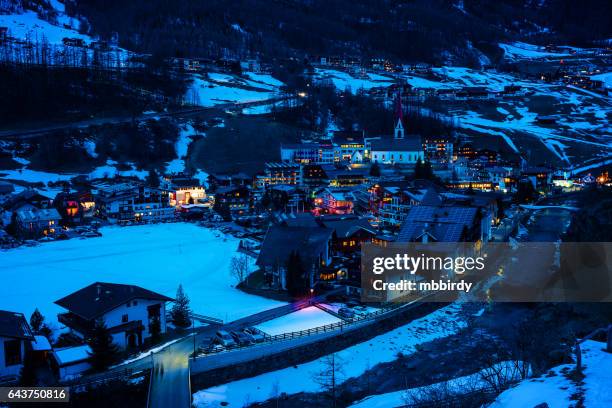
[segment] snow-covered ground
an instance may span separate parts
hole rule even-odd
[[[36,11],[19,7],[12,7],[13,12],[9,14],[0,14],[0,27],[7,27],[9,31],[8,35],[17,39],[17,43],[13,41],[8,42],[7,52],[15,52],[14,58],[22,58],[24,44],[23,41],[28,41],[34,44],[45,44],[49,46],[46,55],[46,63],[55,64],[62,64],[79,65],[83,59],[83,50],[90,60],[94,57],[94,49],[74,46],[65,47],[63,43],[64,38],[82,40],[84,46],[88,47],[99,39],[79,32],[81,24],[79,20],[66,15],[64,4],[57,0],[49,0],[48,2],[55,10],[55,16],[43,10],[40,16]],[[129,61],[130,51],[114,46],[109,52],[103,52],[105,60],[112,65],[124,65]],[[38,54],[34,58],[39,59]]]
[[[518,363],[507,361],[495,365],[491,368],[485,369],[473,374],[456,378],[446,381],[433,384],[426,386],[371,396],[368,397],[351,405],[351,408],[378,408],[399,407],[413,402],[418,403],[430,392],[435,392],[435,390],[443,390],[446,392],[460,394],[478,390],[489,387],[498,380],[516,381],[521,379],[522,363]]]
[[[564,52],[549,52],[535,45],[521,42],[516,42],[512,44],[499,43],[499,46],[503,49],[505,53],[504,57],[511,60],[528,59],[538,59],[548,57],[565,57],[571,54]]]
[[[596,80],[600,80],[604,82],[606,88],[612,89],[612,72],[606,72],[608,73],[604,73],[591,76],[591,79]]]
[[[185,97],[188,102],[204,107],[208,107],[223,103],[242,103],[263,101],[277,97],[278,95],[280,81],[278,81],[269,75],[265,74],[246,73],[250,79],[246,79],[227,74],[213,73],[209,73],[207,79],[201,75],[194,75],[192,84],[189,88]],[[246,89],[243,87],[251,87],[256,89]]]
[[[490,407],[494,408],[532,407],[546,402],[550,408],[563,408],[578,406],[576,398],[585,397],[582,406],[592,408],[603,408],[612,406],[612,353],[604,352],[605,344],[600,342],[587,341],[582,344],[584,372],[585,377],[581,385],[566,376],[574,369],[575,364],[568,364],[555,367],[548,373],[540,377],[524,380],[516,386],[502,393]]]
[[[343,90],[350,89],[352,93],[356,93],[360,89],[366,90],[377,87],[385,87],[389,86],[394,82],[393,79],[384,76],[373,74],[368,77],[370,78],[357,78],[346,72],[332,69],[326,69],[316,68],[315,74],[318,80],[331,80],[334,85],[338,90]]]
[[[168,163],[165,170],[169,173],[179,173],[185,171],[185,162],[184,160],[187,155],[190,144],[192,140],[191,136],[195,135],[196,133],[192,125],[187,122],[180,130],[179,137],[175,145],[176,152],[177,158]]]
[[[63,38],[76,38],[81,39],[86,43],[92,42],[92,38],[77,31],[78,24],[73,21],[73,28],[67,28],[63,26],[67,17],[60,15],[62,17],[61,24],[55,25],[38,17],[35,11],[26,10],[21,14],[0,14],[0,26],[8,27],[10,31],[10,35],[21,40],[28,38],[33,42],[37,40],[42,41],[43,37],[51,44],[62,44]]]
[[[106,227],[101,229],[103,237],[80,240],[75,239],[45,243],[35,247],[21,247],[0,252],[0,262],[3,272],[3,281],[11,283],[0,285],[0,308],[24,313],[28,317],[36,307],[51,321],[55,321],[56,314],[63,311],[54,301],[96,281],[133,284],[173,297],[179,284],[183,284],[185,290],[191,301],[191,307],[197,313],[217,317],[227,321],[278,306],[283,303],[247,294],[233,287],[234,282],[229,271],[230,261],[238,246],[238,240],[230,236],[226,237],[215,231],[184,223],[173,223],[124,227]]]
[[[132,170],[118,170],[116,166],[118,162],[108,159],[106,164],[98,167],[88,173],[57,173],[32,170],[27,168],[27,161],[23,163],[23,167],[18,169],[4,170],[0,170],[0,179],[6,179],[23,181],[29,183],[42,183],[48,186],[48,184],[63,181],[68,181],[75,177],[84,175],[91,179],[108,177],[111,178],[119,175],[127,177],[132,176],[142,179],[147,178],[148,172],[144,170],[138,170],[132,165]],[[54,187],[47,187],[40,189],[43,191],[55,191]]]
[[[454,334],[464,327],[465,323],[459,316],[461,305],[452,304],[401,327],[362,343],[352,346],[337,353],[338,358],[342,360],[346,379],[360,375],[370,368],[380,363],[394,361],[399,353],[410,354],[415,352],[417,345]],[[194,394],[194,405],[199,408],[209,408],[226,406],[233,407],[242,407],[246,401],[253,403],[268,400],[274,387],[278,387],[278,392],[290,394],[302,392],[320,392],[320,385],[312,378],[325,367],[324,357],[304,364],[205,389]]]
[[[267,334],[272,336],[280,334],[301,331],[340,322],[340,319],[314,306],[311,306],[289,314],[276,319],[270,320],[260,324],[255,327]]]

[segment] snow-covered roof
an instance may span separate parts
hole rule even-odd
[[[44,336],[39,335],[35,335],[33,341],[31,341],[32,349],[35,351],[47,351],[52,350],[52,348],[47,338]]]
[[[88,359],[91,352],[91,348],[87,345],[83,345],[79,346],[57,349],[55,350],[55,354],[57,362],[60,366],[73,364],[74,363],[81,362]]]

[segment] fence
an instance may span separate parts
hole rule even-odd
[[[395,311],[413,306],[433,295],[429,294],[422,297],[409,303],[395,303],[371,313],[355,316],[349,320],[329,324],[308,329],[274,335],[270,335],[264,334],[264,340],[263,344],[268,344],[281,341],[292,340],[308,336],[337,331],[341,332],[348,328],[367,321],[375,321],[380,317],[391,313]],[[229,349],[213,349],[213,348],[197,357],[205,357],[212,354],[216,354],[238,350],[253,347],[257,345],[262,345],[262,342],[255,345],[251,344],[241,345],[237,345]],[[305,302],[304,307],[311,306],[313,302]],[[289,306],[295,308],[294,304]]]
[[[61,385],[73,387],[83,387],[103,383],[114,380],[124,379],[132,377],[136,377],[151,369],[149,368],[124,368],[126,369],[113,370],[106,372],[97,374],[93,374],[64,381],[61,381]]]

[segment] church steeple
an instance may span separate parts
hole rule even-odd
[[[395,120],[394,139],[404,139],[403,113],[403,110],[400,91],[399,90],[396,97],[395,110]]]

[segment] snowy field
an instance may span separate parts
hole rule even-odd
[[[316,307],[311,306],[273,320],[267,321],[255,327],[267,334],[272,336],[280,334],[305,330],[340,322],[340,319]]]
[[[584,396],[584,406],[591,408],[612,407],[612,354],[603,351],[606,344],[589,340],[582,344],[584,372],[585,377],[582,384],[578,384],[565,375],[575,368],[575,364],[568,364],[555,367],[548,373],[540,377],[524,380],[516,386],[502,393],[490,407],[494,408],[513,408],[532,407],[545,403],[551,408],[565,408],[576,405],[576,396]]]
[[[370,368],[380,363],[394,361],[398,353],[411,354],[415,352],[418,345],[456,333],[466,325],[459,316],[461,305],[452,304],[401,327],[367,341],[342,350],[336,354],[343,363],[346,379],[360,375]],[[274,387],[278,384],[278,392],[290,394],[302,392],[320,392],[320,385],[315,382],[313,377],[324,369],[324,357],[304,364],[209,388],[194,394],[194,405],[199,408],[242,407],[247,402],[252,403],[264,401],[270,398]]]
[[[192,83],[185,96],[187,101],[203,107],[210,107],[218,104],[227,103],[240,103],[257,102],[272,99],[278,96],[279,87],[281,83],[269,75],[265,74],[261,74],[247,73],[248,79],[241,78],[227,74],[213,73],[208,73],[208,79],[201,75],[194,75]]]
[[[55,322],[56,313],[65,311],[53,302],[72,292],[97,281],[138,285],[174,298],[178,284],[183,284],[195,312],[220,318],[224,320],[232,320],[278,306],[284,303],[246,294],[233,287],[234,279],[230,276],[229,264],[239,242],[233,237],[225,237],[218,232],[187,223],[174,223],[125,227],[106,227],[101,229],[103,236],[99,238],[75,239],[45,243],[35,247],[22,247],[0,252],[3,282],[11,282],[0,286],[0,308],[24,313],[28,317],[37,306],[50,322]]]

